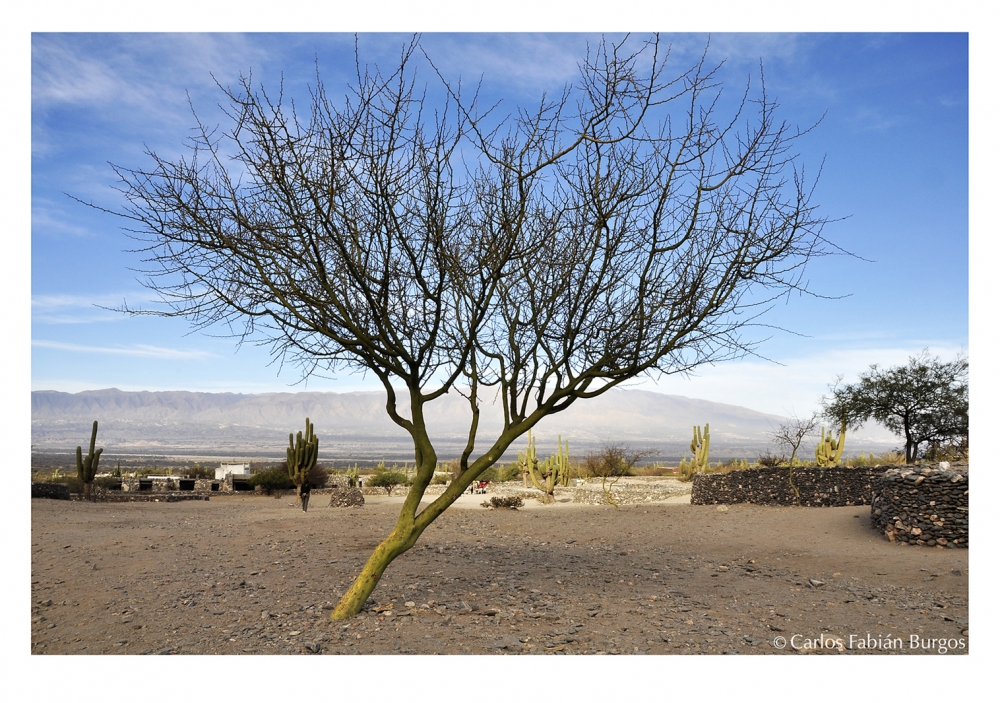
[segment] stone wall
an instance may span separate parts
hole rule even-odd
[[[338,487],[331,490],[323,491],[330,494],[330,500],[327,507],[350,507],[363,506],[365,501],[361,490],[355,487]]]
[[[877,478],[886,472],[887,467],[805,467],[758,467],[713,474],[695,474],[693,481],[691,503],[700,505],[748,503],[764,505],[798,505],[814,507],[865,505],[871,504]]]
[[[31,498],[44,498],[66,500],[70,500],[71,496],[68,484],[59,483],[39,482],[31,482]]]
[[[691,486],[672,478],[654,477],[622,477],[616,481],[612,479],[605,482],[603,488],[601,479],[574,479],[569,487],[555,487],[554,498],[561,503],[568,499],[577,504],[604,505],[609,504],[605,488],[611,493],[611,497],[616,505],[633,505],[665,500],[688,494]],[[491,483],[487,491],[502,497],[519,496],[526,500],[540,498],[544,493],[533,487],[524,487],[520,480],[500,483]]]
[[[872,504],[871,519],[873,527],[884,533],[889,540],[920,546],[959,548],[967,548],[969,536],[968,507],[969,488],[967,467],[939,468],[900,467],[888,470],[877,481]]]
[[[122,477],[121,482],[121,492],[130,493],[154,493],[158,494],[169,493],[210,493],[214,492],[233,493],[233,487],[232,476],[228,475],[225,479],[188,479],[180,476],[166,479],[148,479],[136,477]],[[118,491],[108,491],[113,494]]]
[[[130,492],[101,490],[94,487],[93,492],[93,500],[100,502],[176,502],[192,500],[209,501],[209,496],[203,493],[179,492],[166,493],[162,492]],[[74,495],[73,500],[83,500],[82,495]]]

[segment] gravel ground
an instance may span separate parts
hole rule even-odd
[[[348,622],[330,622],[329,612],[380,538],[392,528],[402,498],[367,498],[365,507],[333,510],[318,494],[305,514],[288,497],[214,496],[210,500],[173,503],[95,503],[31,500],[31,650],[32,654],[765,654],[797,655],[821,653],[847,653],[935,653],[941,640],[947,653],[968,654],[968,550],[910,547],[889,543],[870,527],[868,508],[715,507],[665,502],[616,508],[565,503],[506,512],[480,509],[483,496],[466,496],[429,528],[415,548],[391,564],[364,613]]]

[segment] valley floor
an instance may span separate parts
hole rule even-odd
[[[455,506],[430,527],[415,548],[391,564],[364,613],[348,622],[330,622],[328,613],[377,543],[393,526],[401,498],[368,498],[362,508],[329,509],[318,494],[305,514],[288,498],[236,496],[177,503],[90,503],[32,499],[31,648],[32,654],[702,654],[919,653],[968,653],[968,551],[892,545],[870,527],[868,507],[806,508],[733,505],[725,513],[715,506],[663,503],[620,507],[563,504],[508,512]]]

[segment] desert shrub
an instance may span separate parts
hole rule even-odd
[[[365,486],[386,488],[387,495],[391,495],[393,488],[400,485],[405,486],[410,483],[405,473],[399,471],[383,470],[366,479]]]
[[[487,481],[500,482],[516,480],[520,478],[522,469],[520,464],[516,461],[501,465],[495,465],[486,470],[479,476],[478,480]]]
[[[508,496],[504,497],[498,496],[492,496],[489,501],[485,501],[480,504],[484,507],[494,509],[506,509],[515,510],[523,506],[523,499],[519,496]]]
[[[515,461],[507,464],[497,470],[497,477],[495,481],[502,482],[518,480],[521,476],[522,468],[519,463]]]
[[[306,476],[306,480],[311,487],[318,488],[326,486],[330,477],[331,471],[322,466],[317,463]]]
[[[632,470],[633,474],[637,476],[664,476],[674,474],[673,469],[654,463],[635,467]]]
[[[678,479],[684,482],[688,482],[692,480],[695,473],[697,473],[697,465],[693,459],[689,460],[685,458],[679,463],[677,471]]]
[[[84,482],[76,476],[63,476],[55,482],[66,484],[69,488],[70,492],[76,494],[82,494],[84,490]]]
[[[213,469],[201,466],[201,463],[197,463],[192,467],[190,467],[182,471],[181,475],[189,479],[210,479],[214,478],[215,474]]]
[[[273,494],[275,490],[286,490],[293,489],[295,485],[288,476],[287,469],[280,465],[257,473],[250,476],[248,482],[253,488],[259,486],[269,495]]]
[[[936,462],[946,461],[951,462],[964,462],[969,460],[969,449],[968,436],[946,442],[931,442],[925,452],[923,458],[929,461]]]
[[[849,467],[859,467],[889,465],[900,465],[905,464],[905,454],[897,450],[882,453],[878,455],[871,453],[866,456],[863,451],[861,455],[844,460],[844,464]]]
[[[775,467],[787,463],[787,460],[783,454],[779,457],[773,454],[769,450],[757,458],[757,464],[762,467]]]
[[[442,474],[435,474],[431,481],[431,485],[443,485],[449,483],[449,476]]]
[[[117,478],[109,476],[103,477],[96,477],[93,483],[94,486],[105,490],[121,490],[122,483],[120,478]]]
[[[439,462],[437,469],[437,471],[449,473],[452,481],[458,478],[460,474],[460,460],[455,459],[447,462]]]

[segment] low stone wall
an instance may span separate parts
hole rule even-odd
[[[612,483],[611,479],[604,483],[603,489],[601,479],[574,480],[569,487],[555,487],[554,496],[557,501],[562,501],[568,498],[574,503],[580,504],[601,505],[609,504],[604,488],[608,490],[614,503],[618,505],[633,505],[663,500],[688,494],[691,486],[674,479],[631,477],[623,477]],[[541,491],[533,487],[524,487],[520,480],[501,483],[491,483],[487,492],[504,497],[509,496],[519,496],[526,500],[539,498],[543,495]]]
[[[68,484],[59,483],[41,482],[31,482],[31,498],[43,498],[65,500],[70,500],[71,496]]]
[[[920,546],[959,548],[967,548],[969,536],[968,507],[969,486],[967,469],[955,468],[922,468],[902,467],[888,470],[877,481],[872,505],[871,524],[890,540]]]
[[[876,481],[888,467],[808,467],[758,467],[715,474],[696,474],[693,479],[691,503],[699,505],[748,503],[763,505],[798,505],[814,507],[865,505],[871,504]],[[799,492],[797,497],[792,482]]]
[[[148,492],[134,493],[119,491],[109,491],[99,490],[95,488],[92,493],[93,501],[98,502],[176,502],[194,500],[209,501],[209,495],[186,492],[166,493],[160,492],[154,493]],[[72,500],[83,500],[83,495],[74,495]]]
[[[384,487],[373,487],[364,485],[359,489],[363,495],[382,496],[388,495]],[[439,495],[443,493],[447,486],[444,484],[431,484],[425,490],[424,495]],[[408,486],[399,485],[394,487],[391,494],[392,496],[405,495],[409,490]]]
[[[201,494],[205,493],[222,492],[229,493],[233,492],[232,477],[228,476],[224,479],[189,479],[179,476],[165,479],[151,479],[135,477],[122,477],[121,482],[121,492],[128,493],[145,493],[168,494],[176,492]]]

